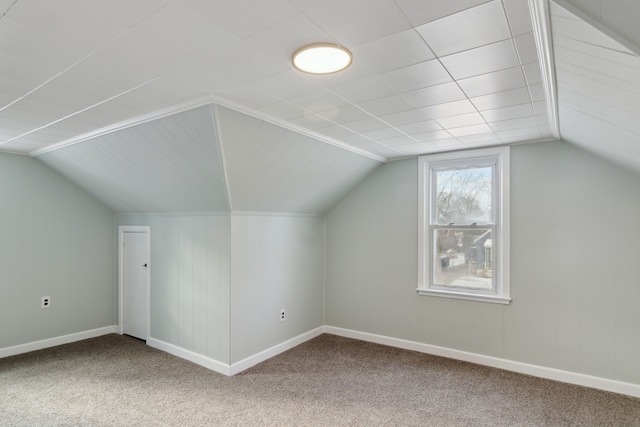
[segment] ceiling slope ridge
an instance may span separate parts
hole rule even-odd
[[[198,98],[176,105],[172,106],[122,121],[113,124],[96,130],[91,132],[85,133],[49,146],[30,152],[28,156],[37,157],[43,154],[96,138],[139,125],[192,110],[212,103],[212,97],[208,95],[203,97]]]
[[[221,106],[277,126],[314,139],[319,141],[371,159],[383,163],[387,163],[388,159],[350,145],[343,143],[340,141],[299,126],[263,112],[245,106],[218,95],[212,95],[213,102]]]
[[[270,115],[242,105],[217,95],[207,95],[183,103],[109,125],[100,129],[71,138],[49,146],[30,152],[29,156],[34,157],[115,132],[149,122],[198,108],[210,104],[222,106],[257,119],[337,147],[382,163],[386,163],[388,159],[357,148],[329,137],[304,128]]]
[[[561,139],[560,127],[558,110],[557,89],[553,48],[553,43],[551,35],[551,21],[548,0],[528,0],[531,16],[532,24],[536,47],[540,64],[543,88],[547,105],[547,114],[552,135],[557,139]]]

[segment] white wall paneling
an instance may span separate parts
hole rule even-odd
[[[324,325],[324,221],[322,217],[286,215],[246,215],[231,216],[231,350],[230,363],[236,363],[286,341]],[[285,309],[286,321],[280,321],[280,309]]]
[[[147,225],[151,227],[151,256],[153,260],[151,275],[151,338],[155,339],[204,356],[222,363],[228,363],[229,345],[229,311],[230,221],[228,213],[204,214],[135,214],[118,216],[118,225]]]

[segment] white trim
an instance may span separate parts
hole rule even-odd
[[[233,216],[258,216],[281,217],[288,217],[311,218],[322,218],[326,215],[318,213],[302,213],[280,212],[272,212],[254,211],[256,212],[248,211],[234,211],[230,213]]]
[[[418,210],[418,283],[417,290],[420,295],[457,298],[468,300],[509,304],[511,300],[510,293],[510,146],[498,147],[424,155],[419,157]],[[483,164],[488,159],[495,163],[494,177],[493,190],[498,195],[498,204],[495,208],[496,245],[495,258],[498,267],[495,273],[495,289],[492,293],[467,289],[436,287],[430,287],[432,270],[430,259],[431,225],[430,220],[431,214],[431,175],[432,167],[445,167],[458,165],[462,163],[470,165]]]
[[[197,98],[178,105],[172,106],[110,125],[104,127],[93,131],[76,136],[31,152],[30,151],[29,156],[34,157],[79,143],[138,125],[180,113],[204,106],[212,102],[211,96],[204,96],[206,97]]]
[[[147,345],[228,376],[234,375],[246,369],[325,333],[394,347],[453,359],[562,382],[626,395],[640,398],[640,384],[636,384],[520,362],[407,340],[330,326],[322,326],[286,341],[231,365],[224,363],[154,338],[147,339]],[[109,326],[0,349],[0,358],[26,353],[118,332],[118,325]]]
[[[151,295],[151,270],[152,266],[151,253],[151,226],[134,226],[120,225],[118,228],[118,333],[123,335],[123,317],[124,295],[124,234],[128,232],[137,233],[145,233],[147,236],[147,246],[149,250],[148,270],[146,287],[147,301],[147,324],[146,337],[148,340],[151,335]]]
[[[555,76],[555,69],[553,49],[553,43],[551,35],[551,25],[548,0],[529,0],[529,7],[531,15],[534,36],[540,63],[540,68],[547,107],[547,111],[551,132],[555,138],[561,139],[559,120],[558,115],[557,96]]]
[[[223,107],[245,114],[263,121],[283,128],[345,150],[353,153],[382,163],[386,163],[388,159],[384,157],[376,155],[366,151],[310,130],[257,110],[245,106],[218,95],[213,95],[212,97],[215,103]]]
[[[125,217],[148,216],[176,217],[193,216],[229,216],[231,212],[227,211],[197,211],[195,212],[130,212],[116,213],[116,217]]]
[[[147,339],[147,344],[152,347],[166,352],[217,372],[229,376],[233,376],[255,365],[293,348],[324,333],[324,327],[319,327],[315,329],[288,340],[230,365],[166,342],[153,338]]]
[[[329,326],[325,326],[325,333],[400,348],[477,364],[566,383],[608,391],[635,397],[640,397],[640,385],[631,383],[546,367],[463,351],[401,339]]]
[[[234,375],[275,356],[323,334],[325,329],[324,327],[319,327],[310,331],[297,336],[274,346],[230,365],[230,375]]]
[[[163,341],[154,338],[150,338],[146,341],[149,346],[197,364],[206,368],[230,377],[230,372],[229,365],[211,358]]]
[[[29,156],[34,157],[98,137],[141,124],[211,104],[216,104],[269,123],[353,153],[383,163],[387,163],[387,158],[377,155],[342,142],[262,112],[245,106],[217,95],[208,95],[175,106],[171,106],[163,109],[126,120],[71,138],[62,141],[28,153]]]
[[[0,349],[0,358],[3,358],[16,355],[39,350],[88,339],[113,333],[117,333],[118,327],[115,325],[105,327],[79,332],[66,335],[8,347]]]
[[[457,292],[455,293],[444,290],[434,289],[426,289],[418,288],[416,291],[421,295],[441,297],[469,300],[483,302],[493,303],[508,304],[511,302],[511,298],[497,295],[476,294],[461,292]]]

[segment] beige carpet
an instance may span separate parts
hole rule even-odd
[[[549,381],[476,365],[329,335],[323,335],[233,377],[227,377],[149,347],[128,336],[108,335],[97,338],[0,360],[0,425],[5,426],[246,426],[379,426],[589,426],[640,426],[640,399]]]

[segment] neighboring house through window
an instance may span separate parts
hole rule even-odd
[[[420,197],[419,294],[440,296],[502,303],[510,303],[509,286],[509,147],[497,148],[429,155],[419,157]]]

